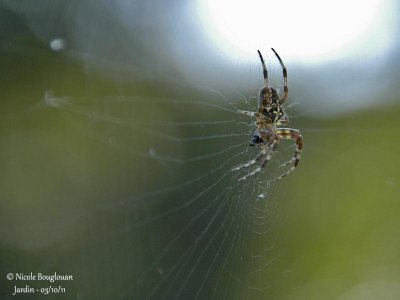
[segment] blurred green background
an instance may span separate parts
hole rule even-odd
[[[290,142],[282,142],[277,156],[266,170],[244,182],[237,181],[242,174],[231,169],[257,155],[258,150],[247,146],[255,127],[251,119],[236,113],[236,109],[255,110],[257,101],[255,97],[262,82],[257,56],[249,65],[232,62],[216,63],[218,57],[208,53],[194,61],[178,52],[192,46],[178,43],[187,36],[188,27],[179,34],[163,29],[164,22],[174,28],[173,13],[182,2],[173,2],[170,13],[149,25],[143,21],[163,13],[163,4],[130,7],[137,14],[143,13],[143,18],[125,27],[115,19],[122,11],[109,11],[109,4],[86,1],[75,7],[73,3],[40,1],[37,6],[22,1],[19,7],[6,0],[0,7],[0,97],[1,101],[0,118],[0,285],[1,299],[11,299],[14,286],[23,287],[27,284],[36,288],[63,285],[66,293],[45,295],[39,293],[19,295],[21,299],[388,299],[400,299],[400,218],[399,124],[398,55],[396,44],[386,56],[377,53],[370,65],[360,57],[318,65],[288,61],[290,95],[288,112],[292,127],[301,130],[306,143],[299,168],[293,174],[271,185],[268,180],[283,172],[278,166],[292,155],[294,148]],[[6,274],[11,273],[73,274],[74,281],[47,282],[6,280]],[[279,67],[268,52],[273,85],[281,85]],[[196,64],[192,78],[180,64]],[[190,36],[195,47],[203,44],[201,38]],[[92,16],[83,18],[88,10]]]

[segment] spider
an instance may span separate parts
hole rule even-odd
[[[303,139],[299,130],[288,128],[277,128],[277,125],[285,125],[289,123],[289,119],[282,107],[288,96],[287,76],[287,72],[286,68],[277,52],[271,48],[279,61],[283,71],[284,87],[284,91],[283,96],[279,97],[277,90],[268,86],[268,74],[262,54],[258,49],[257,51],[260,58],[263,70],[264,84],[259,93],[258,109],[257,112],[239,110],[236,112],[256,118],[256,130],[249,144],[251,146],[259,146],[261,149],[260,153],[252,160],[233,169],[234,170],[239,170],[253,165],[260,161],[259,166],[239,180],[244,180],[253,175],[261,171],[270,160],[273,154],[277,149],[280,139],[291,139],[296,141],[296,147],[294,155],[292,159],[282,165],[285,166],[293,163],[292,167],[287,171],[273,180],[279,180],[293,172],[298,165],[300,160],[300,156],[303,146]]]

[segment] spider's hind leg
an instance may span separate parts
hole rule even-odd
[[[277,135],[272,135],[266,144],[261,144],[261,148],[262,148],[261,152],[257,157],[255,160],[253,160],[246,164],[244,164],[248,166],[253,164],[262,157],[264,157],[259,166],[251,172],[244,176],[240,178],[239,177],[239,181],[245,180],[261,171],[270,160],[271,160],[272,156],[276,150],[279,140],[279,136]]]
[[[276,130],[276,132],[279,137],[283,139],[291,139],[296,140],[296,147],[294,155],[292,159],[285,163],[280,166],[285,166],[289,164],[293,163],[293,165],[288,171],[274,179],[272,180],[274,181],[279,180],[288,175],[295,170],[296,166],[297,167],[301,157],[301,154],[303,146],[303,139],[299,131],[295,129],[285,128],[280,128]]]
[[[255,158],[244,164],[238,165],[240,166],[235,167],[231,170],[236,171],[237,171],[243,168],[246,168],[250,166],[255,164],[258,161],[264,156],[267,155],[268,149],[264,147],[261,151]]]

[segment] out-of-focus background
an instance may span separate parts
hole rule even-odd
[[[400,299],[400,199],[399,138],[400,88],[399,5],[395,0],[347,1],[169,1],[44,1],[3,1],[0,9],[0,299],[12,299],[16,288],[32,287],[34,292],[20,292],[23,299],[239,299]],[[247,147],[255,128],[252,119],[237,113],[237,109],[256,110],[258,91],[263,84],[261,67],[256,50],[261,50],[267,63],[271,85],[283,91],[282,71],[270,47],[277,50],[287,67],[289,76],[289,98],[285,106],[291,122],[289,126],[302,132],[305,142],[301,163],[294,173],[277,183],[270,180],[286,171],[280,165],[293,155],[294,143],[282,141],[278,153],[263,171],[244,181],[237,180],[257,166],[234,172],[234,168],[258,155],[258,149]],[[48,281],[7,279],[7,274],[52,274],[73,275],[73,280]]]

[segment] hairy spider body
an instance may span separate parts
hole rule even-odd
[[[258,108],[257,112],[244,111],[240,110],[237,112],[256,118],[256,130],[249,144],[251,146],[260,146],[261,150],[259,154],[252,160],[247,163],[234,168],[234,170],[239,170],[245,167],[249,167],[261,160],[260,166],[240,179],[243,180],[259,172],[270,160],[273,154],[277,149],[280,139],[291,139],[296,141],[296,146],[295,153],[292,159],[282,165],[285,166],[293,162],[292,168],[273,180],[279,180],[291,173],[297,166],[300,160],[300,156],[303,146],[303,139],[299,130],[288,128],[278,128],[277,125],[285,125],[289,123],[289,119],[282,106],[288,97],[287,74],[286,68],[277,52],[272,47],[272,50],[278,59],[283,71],[284,85],[284,93],[282,97],[279,96],[277,90],[268,86],[268,72],[266,68],[265,62],[259,50],[258,53],[262,64],[264,80],[264,86],[260,91],[259,95]]]

